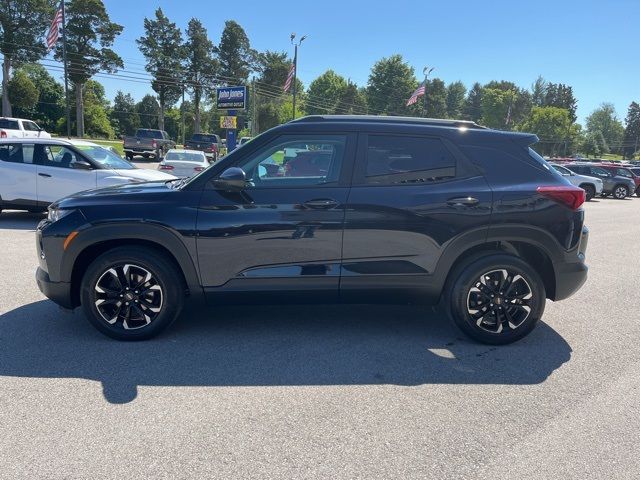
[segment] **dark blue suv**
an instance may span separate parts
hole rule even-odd
[[[104,334],[123,340],[149,339],[177,318],[187,297],[202,297],[210,306],[229,299],[243,303],[268,302],[408,302],[441,303],[457,326],[474,339],[493,344],[511,343],[529,333],[543,314],[546,299],[563,300],[578,290],[588,276],[584,256],[589,231],[583,226],[585,191],[571,185],[529,147],[538,140],[535,135],[489,130],[471,122],[390,117],[308,116],[265,132],[192,179],[128,185],[80,193],[54,203],[36,231],[39,260],[37,283],[44,294],[67,309],[82,306],[89,321]]]

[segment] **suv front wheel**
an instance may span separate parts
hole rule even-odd
[[[613,197],[619,200],[625,199],[628,195],[629,197],[629,189],[624,185],[618,185],[614,188],[613,193]]]
[[[152,248],[136,247],[119,247],[102,254],[90,264],[84,275],[81,286],[81,301],[84,312],[90,323],[103,334],[118,340],[144,340],[156,336],[176,319],[183,307],[185,287],[181,281],[182,276],[175,265]]]
[[[520,258],[504,254],[494,254],[476,260],[458,269],[453,275],[453,281],[448,284],[445,301],[453,321],[465,334],[478,341],[495,345],[512,343],[524,337],[532,331],[543,314],[546,298],[544,285],[538,273],[527,263]]]

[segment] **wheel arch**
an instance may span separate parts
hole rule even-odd
[[[478,241],[464,245],[451,245],[445,251],[436,269],[436,275],[440,280],[440,284],[447,288],[451,281],[464,266],[480,258],[493,254],[510,254],[522,259],[534,268],[543,280],[547,298],[554,299],[556,290],[556,274],[554,266],[554,261],[560,258],[559,248],[554,239],[547,234],[533,227],[509,228],[500,227],[497,231],[491,232],[484,241]]]
[[[80,302],[79,298],[80,284],[84,273],[91,262],[100,255],[114,248],[126,246],[140,246],[156,250],[171,260],[182,274],[182,280],[186,286],[188,294],[193,295],[201,293],[201,287],[199,275],[194,260],[187,247],[177,235],[164,227],[147,225],[115,225],[111,224],[92,228],[81,232],[65,254],[65,260],[63,264],[62,277],[69,279],[71,286],[71,296],[72,302],[76,307]]]

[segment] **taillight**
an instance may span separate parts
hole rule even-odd
[[[158,168],[161,170],[173,170],[174,168],[174,166],[170,165],[166,165],[160,164]]]
[[[157,147],[157,143],[154,139],[152,142],[152,148],[156,149]]]
[[[3,131],[5,130],[0,130],[0,138],[8,138],[7,136],[7,132]]]
[[[206,167],[194,167],[194,171],[200,172],[206,169],[204,168]]]
[[[574,210],[576,210],[582,206],[586,200],[586,192],[581,188],[573,186],[541,186],[537,188],[537,192],[544,196],[564,205]]]

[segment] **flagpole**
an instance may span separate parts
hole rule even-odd
[[[427,86],[428,76],[434,69],[434,67],[430,68],[426,66],[423,70],[424,76],[425,74],[424,87],[425,91],[424,92],[423,113],[423,115],[426,119],[427,115],[427,99],[426,90]]]
[[[294,72],[292,88],[293,88],[292,95],[293,93],[293,118],[295,121],[296,115],[296,95],[297,91],[296,87],[297,71],[297,56],[298,46],[296,43],[294,46]]]
[[[66,40],[66,19],[65,4],[65,0],[61,0],[62,8],[62,29],[63,51],[64,75],[65,100],[66,108],[66,114],[67,136],[69,139],[71,136],[70,111],[69,95],[68,86],[68,70],[67,63]]]

